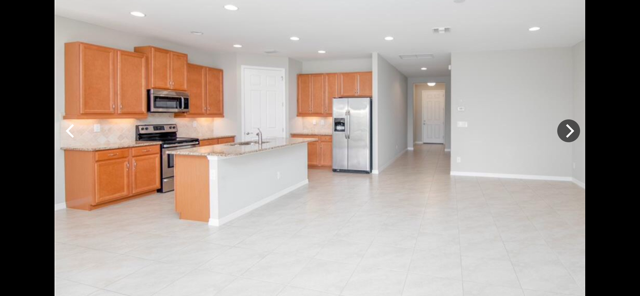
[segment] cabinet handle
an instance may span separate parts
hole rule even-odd
[[[107,155],[110,157],[116,156],[119,154],[117,153],[112,153]]]
[[[128,171],[129,167],[129,162],[127,162],[126,164],[126,168]]]
[[[134,166],[133,164],[133,169],[135,170],[137,166],[137,162],[134,160],[133,162]]]
[[[115,104],[112,104],[112,110],[115,110]]]
[[[119,109],[122,110],[123,108],[123,106],[120,102],[119,107]]]
[[[151,150],[147,149],[143,149],[145,150],[142,150],[142,152],[148,152]]]

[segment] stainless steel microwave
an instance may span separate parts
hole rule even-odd
[[[189,94],[185,92],[166,90],[152,89],[148,89],[148,113],[184,113],[189,111]]]

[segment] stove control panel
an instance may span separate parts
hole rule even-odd
[[[136,128],[136,133],[140,134],[159,133],[164,133],[171,132],[176,133],[177,131],[177,125],[173,124],[157,124],[153,125],[137,125]]]

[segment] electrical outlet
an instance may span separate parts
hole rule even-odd
[[[461,127],[464,128],[468,127],[468,123],[465,121],[458,121],[457,123],[457,127]]]
[[[466,111],[465,110],[465,107],[461,106],[462,107],[457,107],[457,111],[462,112]]]
[[[316,121],[314,118],[312,121],[313,125],[316,125]]]
[[[101,125],[99,124],[94,124],[93,126],[95,134],[96,133],[97,133],[101,131]]]
[[[276,175],[278,180],[279,178],[280,180],[281,175],[279,171],[278,171]]]
[[[320,120],[320,125],[324,126],[325,124],[325,120]]]
[[[193,121],[192,124],[193,127],[197,127],[197,122],[195,121]]]
[[[456,159],[457,163],[461,163],[461,157],[457,157]]]

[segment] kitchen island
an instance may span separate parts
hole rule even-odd
[[[207,222],[211,225],[220,226],[281,196],[308,183],[307,170],[307,143],[317,141],[314,139],[273,138],[264,140],[261,145],[255,142],[241,142],[178,150],[167,152],[175,155],[175,207],[181,219]]]

